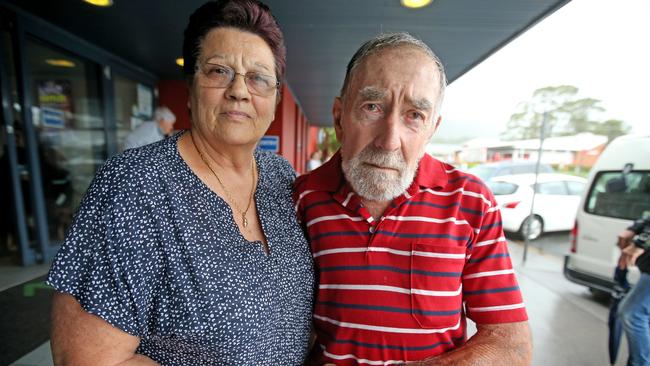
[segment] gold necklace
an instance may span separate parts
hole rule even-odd
[[[206,159],[194,141],[192,132],[190,130],[190,137],[193,145],[197,151],[201,159],[213,174],[217,180],[227,197],[237,211],[241,214],[243,227],[246,228],[248,224],[247,216],[247,212],[249,211],[253,198],[255,189],[255,171],[256,173],[255,164],[255,160],[253,157],[251,166],[252,172],[252,185],[250,194],[248,202],[245,210],[241,210],[238,206],[236,202],[228,190],[215,171]]]

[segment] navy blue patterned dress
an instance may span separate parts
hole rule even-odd
[[[255,195],[257,208],[270,253],[266,255],[261,242],[248,242],[240,233],[233,219],[230,207],[195,175],[181,157],[177,149],[178,134],[163,141],[125,152],[108,160],[98,172],[81,204],[64,244],[56,257],[47,282],[59,291],[73,295],[85,310],[102,318],[109,323],[142,339],[137,351],[165,365],[300,365],[305,357],[310,333],[314,274],[308,246],[294,213],[291,188],[296,174],[285,160],[271,153],[255,152],[260,178]]]

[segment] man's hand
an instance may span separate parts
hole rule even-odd
[[[644,249],[638,247],[634,245],[628,245],[627,247],[623,248],[619,261],[618,265],[620,269],[624,269],[634,265],[639,256],[644,253]]]
[[[406,363],[409,365],[432,366],[452,365],[459,366],[481,366],[496,365],[521,366],[530,365],[532,361],[532,347],[531,336],[528,322],[517,322],[513,323],[482,325],[477,325],[477,333],[462,347],[426,360]]]

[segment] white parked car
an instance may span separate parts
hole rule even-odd
[[[530,220],[530,231],[527,221],[531,211],[535,181],[535,174],[521,174],[495,177],[487,184],[494,194],[502,215],[503,227],[505,231],[515,233],[521,238],[536,239],[546,232],[569,230],[573,228],[577,210],[581,196],[586,184],[586,179],[571,175],[552,173],[543,173],[538,176],[533,215]]]
[[[517,161],[509,160],[480,164],[469,169],[468,172],[482,179],[483,181],[488,182],[496,177],[510,175],[516,175],[530,173],[535,173],[538,168],[540,173],[553,173],[554,171],[550,165],[542,163],[537,166],[537,162],[533,160],[521,160]]]

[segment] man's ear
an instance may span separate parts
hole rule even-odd
[[[336,136],[339,142],[342,141],[342,132],[343,134],[341,121],[342,111],[342,102],[341,97],[335,97],[332,109],[333,119],[333,123],[335,130]]]

